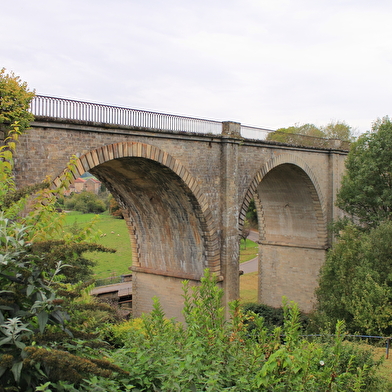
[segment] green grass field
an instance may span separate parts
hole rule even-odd
[[[113,276],[117,276],[130,273],[129,267],[132,265],[132,254],[129,233],[124,219],[116,219],[107,214],[101,214],[95,229],[104,235],[98,238],[96,242],[106,247],[116,249],[117,253],[87,252],[86,256],[97,262],[94,271],[96,275],[96,279],[101,279]],[[66,221],[67,225],[81,224],[89,221],[96,215],[92,214],[84,214],[76,212],[71,212],[66,214]]]

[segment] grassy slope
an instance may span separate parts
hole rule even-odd
[[[132,264],[132,254],[129,234],[124,220],[120,219],[115,219],[106,214],[101,214],[98,222],[96,226],[96,230],[101,232],[103,236],[98,238],[96,242],[106,247],[113,248],[117,250],[115,254],[98,252],[90,252],[85,255],[97,262],[97,264],[94,268],[97,278],[105,278],[111,276],[117,276],[130,273],[129,268]],[[76,222],[79,223],[90,221],[94,214],[82,214],[75,212],[67,214],[66,220],[67,224],[72,225]]]

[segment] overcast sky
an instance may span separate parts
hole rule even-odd
[[[237,121],[243,124],[275,129],[308,122],[320,126],[332,121],[344,121],[361,132],[369,130],[373,121],[391,113],[392,81],[392,1],[385,0],[134,0],[2,0],[0,8],[0,66],[18,75],[40,94],[223,121]]]

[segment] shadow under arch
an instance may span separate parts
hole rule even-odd
[[[257,195],[257,189],[262,180],[270,171],[278,166],[287,164],[295,166],[301,169],[305,173],[309,180],[308,184],[314,196],[314,200],[317,205],[317,210],[319,210],[318,219],[318,226],[322,233],[326,235],[326,220],[325,203],[323,195],[317,179],[313,172],[306,162],[294,154],[282,154],[272,158],[264,164],[254,177],[249,186],[240,209],[239,222],[240,233],[243,227],[250,201],[251,201],[255,194]]]
[[[119,203],[125,213],[130,235],[133,254],[133,271],[138,280],[134,279],[134,293],[137,286],[138,297],[170,295],[162,288],[168,281],[174,295],[166,301],[174,308],[167,311],[168,317],[179,316],[175,308],[180,306],[180,300],[176,299],[182,292],[179,288],[181,281],[185,279],[196,281],[202,277],[204,268],[208,268],[215,274],[220,275],[220,258],[218,237],[208,203],[197,181],[181,163],[164,151],[152,145],[136,142],[123,142],[100,147],[85,154],[77,160],[72,176],[76,179],[86,172],[92,173],[105,184]],[[159,277],[146,289],[149,293],[142,294],[141,282],[143,274],[151,274]],[[139,307],[138,313],[151,310],[151,303]],[[54,182],[58,186],[67,172],[63,172]]]
[[[259,291],[258,295],[259,301],[275,307],[281,306],[282,296],[286,296],[290,300],[296,301],[303,310],[310,311],[313,306],[314,290],[317,285],[317,279],[320,268],[324,261],[328,242],[324,199],[316,177],[308,165],[303,160],[292,154],[281,154],[271,159],[257,172],[248,188],[241,207],[239,221],[241,231],[243,226],[250,200],[254,198],[258,216],[259,240]]]

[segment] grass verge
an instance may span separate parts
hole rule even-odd
[[[240,276],[240,299],[241,303],[253,302],[257,302],[257,294],[258,276],[258,272],[254,272],[246,274]]]

